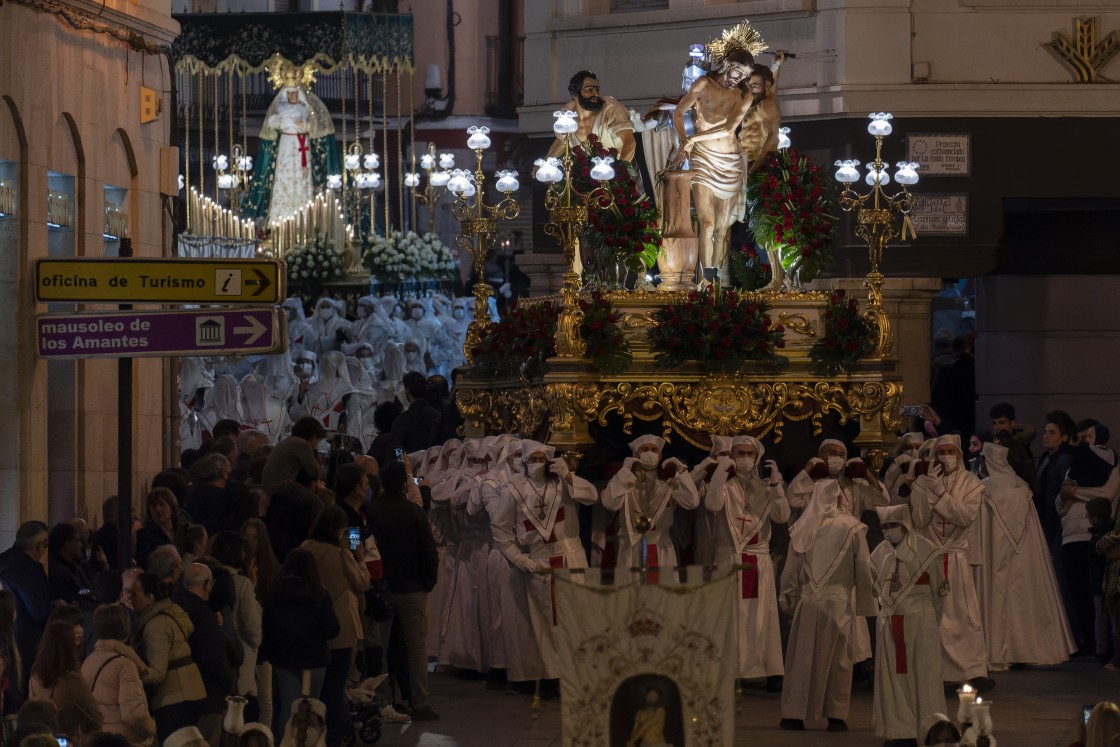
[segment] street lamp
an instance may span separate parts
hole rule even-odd
[[[883,252],[888,242],[900,234],[897,216],[901,215],[901,239],[916,238],[916,232],[909,216],[916,199],[907,189],[918,182],[918,163],[898,162],[895,180],[901,189],[891,196],[883,190],[890,182],[889,165],[883,161],[881,151],[884,138],[892,132],[892,114],[882,112],[869,115],[868,131],[876,140],[875,160],[865,165],[868,171],[864,181],[871,188],[864,194],[858,193],[853,186],[859,179],[858,160],[836,161],[836,180],[845,186],[838,201],[845,212],[855,212],[857,221],[854,233],[868,243],[871,269],[864,282],[869,296],[867,319],[877,330],[878,338],[874,353],[881,357],[890,354],[893,343],[893,335],[883,307],[882,285],[883,277],[879,270]]]
[[[594,157],[591,175],[600,184],[586,192],[580,192],[572,183],[571,135],[579,129],[574,111],[556,111],[553,132],[565,142],[565,152],[562,161],[552,158],[537,160],[536,180],[549,185],[545,198],[545,205],[549,213],[549,220],[544,227],[545,232],[561,243],[566,269],[561,290],[561,308],[556,331],[556,351],[559,358],[582,358],[586,352],[586,343],[579,334],[584,317],[579,305],[580,276],[576,268],[579,237],[588,229],[588,207],[592,205],[601,210],[609,208],[613,202],[613,194],[604,184],[615,176],[611,157]]]
[[[457,246],[471,253],[477,280],[474,288],[475,304],[474,318],[468,328],[464,345],[464,354],[468,363],[473,362],[472,350],[480,344],[484,332],[490,326],[488,301],[493,292],[485,280],[485,264],[491,242],[497,234],[498,221],[515,219],[519,215],[520,205],[512,195],[520,186],[514,171],[499,172],[496,186],[505,197],[495,205],[486,205],[484,192],[485,176],[482,169],[483,152],[491,145],[488,127],[474,125],[466,130],[469,136],[467,144],[477,154],[474,174],[461,168],[450,172],[446,187],[457,196],[453,206],[453,215],[461,222],[461,234],[456,239]]]
[[[370,235],[374,234],[375,210],[376,201],[375,192],[382,188],[382,179],[377,170],[380,165],[380,158],[374,151],[364,155],[360,142],[355,141],[349,147],[344,160],[344,168],[349,178],[343,185],[344,197],[352,224],[360,235],[361,227],[362,190],[370,193]]]

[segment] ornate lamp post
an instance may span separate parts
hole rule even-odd
[[[908,231],[913,239],[917,235],[908,215],[914,206],[915,198],[907,189],[918,182],[917,163],[897,162],[895,178],[901,190],[890,196],[882,189],[892,181],[881,155],[883,139],[892,132],[891,114],[883,112],[869,115],[871,121],[867,129],[876,139],[875,161],[866,164],[868,171],[864,182],[872,189],[861,195],[853,189],[853,184],[859,179],[858,160],[836,161],[837,170],[835,178],[845,186],[839,199],[841,208],[846,212],[855,212],[857,219],[855,234],[868,243],[871,269],[864,282],[870,296],[866,317],[877,329],[878,339],[874,353],[880,357],[889,355],[893,344],[893,336],[888,319],[883,309],[883,274],[878,270],[887,242],[900,235],[897,215],[902,216],[901,229],[902,239],[906,240]]]
[[[428,233],[435,233],[435,207],[447,188],[451,177],[451,170],[455,165],[454,155],[450,153],[437,154],[436,143],[429,143],[428,150],[420,159],[420,166],[426,176],[424,189],[419,188],[422,182],[420,173],[413,171],[405,175],[404,184],[410,191],[413,201],[413,221],[415,221],[417,203],[425,205],[428,211]],[[415,159],[412,166],[415,170]]]
[[[216,155],[212,160],[213,166],[217,172],[217,188],[228,192],[230,201],[230,211],[237,213],[241,195],[248,187],[253,166],[253,157],[244,154],[241,145],[235,144],[232,149],[230,158],[223,154]]]
[[[464,354],[468,363],[473,362],[472,351],[481,342],[482,334],[490,326],[488,301],[493,292],[485,280],[485,263],[491,243],[497,234],[499,220],[513,220],[519,215],[520,205],[511,195],[520,187],[515,171],[498,172],[496,187],[505,196],[497,205],[486,205],[484,192],[485,176],[482,169],[483,152],[491,145],[488,127],[471,126],[467,131],[469,135],[467,146],[476,153],[476,168],[473,174],[467,170],[457,169],[451,173],[446,187],[456,195],[452,213],[461,222],[461,234],[456,239],[457,246],[471,253],[477,280],[474,288],[475,304],[474,318],[468,328],[464,346]]]
[[[380,165],[380,159],[374,151],[363,155],[363,150],[360,142],[355,141],[349,147],[344,160],[344,167],[349,179],[343,182],[344,198],[348,214],[356,232],[360,232],[362,208],[362,198],[361,191],[368,191],[370,195],[370,234],[374,233],[375,211],[376,198],[374,193],[382,187],[381,175],[377,171]]]
[[[566,267],[561,294],[562,309],[558,319],[555,344],[558,358],[582,358],[586,352],[586,343],[580,336],[583,314],[579,307],[580,275],[575,268],[580,236],[586,231],[588,223],[588,206],[593,205],[600,209],[608,209],[613,202],[613,194],[602,183],[614,178],[613,159],[608,157],[592,159],[595,165],[590,174],[600,185],[585,193],[579,191],[572,183],[571,135],[579,129],[576,113],[571,111],[556,111],[553,128],[556,135],[565,141],[565,153],[562,161],[554,158],[540,159],[535,163],[537,180],[549,185],[545,200],[550,219],[545,225],[544,231],[561,243]]]

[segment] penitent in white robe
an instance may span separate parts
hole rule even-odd
[[[789,519],[790,509],[781,484],[771,487],[764,481],[753,476],[748,479],[727,476],[731,460],[721,460],[707,486],[704,506],[713,520],[716,565],[725,567],[740,564],[751,567],[739,572],[738,601],[736,611],[736,628],[738,647],[738,676],[743,679],[784,674],[774,566],[769,551],[772,521],[784,523]]]
[[[943,571],[949,583],[949,591],[944,600],[942,616],[939,628],[943,655],[942,676],[946,682],[961,681],[986,676],[988,660],[971,562],[974,557],[979,563],[979,554],[969,544],[970,529],[977,516],[983,501],[984,488],[979,478],[959,467],[952,475],[928,479],[941,481],[945,489],[943,498],[928,488],[922,478],[915,482],[910,499],[911,515],[917,533],[931,542],[939,552]]]
[[[870,560],[874,591],[880,604],[877,626],[873,712],[875,735],[893,740],[916,739],[920,745],[924,739],[919,726],[932,714],[945,712],[946,705],[941,674],[941,653],[938,618],[942,600],[938,591],[944,579],[940,556],[928,541],[916,536],[908,549],[903,542],[900,552],[885,540],[872,552]],[[898,588],[891,588],[895,580]]]
[[[1014,663],[1053,665],[1066,661],[1077,648],[1070,631],[1059,589],[1030,489],[1006,463],[1006,449],[994,444],[985,444],[985,461],[990,476],[984,480],[985,498],[978,520],[983,563],[977,570],[977,588],[991,670],[1002,670]],[[993,454],[1002,449],[1003,455]]]
[[[671,568],[677,566],[677,557],[671,534],[675,506],[691,510],[700,505],[697,490],[692,478],[682,463],[674,459],[667,460],[656,470],[647,471],[634,457],[625,460],[622,468],[611,479],[602,495],[602,505],[609,511],[619,511],[618,564],[619,568],[642,567],[641,546],[642,536],[635,527],[635,520],[643,514],[651,520],[651,527],[645,536],[648,548],[647,564],[652,567]],[[669,481],[659,479],[658,472],[670,461],[679,465],[676,477]]]
[[[546,571],[557,568],[587,568],[587,558],[579,536],[578,504],[592,504],[598,499],[594,486],[570,472],[564,479],[550,478],[542,484],[515,473],[503,487],[504,501],[495,506],[498,516],[491,515],[494,540],[512,566],[511,585],[527,603],[540,664],[540,670],[515,672],[511,656],[509,678],[516,681],[559,678],[560,666],[554,635],[557,612],[554,605],[552,578]],[[507,640],[507,647],[534,647],[534,641]]]
[[[865,525],[846,515],[841,514],[825,520],[819,533],[820,538],[805,554],[791,550],[782,575],[779,603],[786,612],[793,615],[785,662],[785,677],[781,700],[782,719],[815,720],[823,718],[848,719],[854,661],[852,655],[853,612],[861,616],[874,615],[876,611],[871,586]]]

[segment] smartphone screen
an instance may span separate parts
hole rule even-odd
[[[360,547],[361,540],[359,527],[349,527],[348,530],[349,547],[351,551],[355,551]]]
[[[395,458],[399,461],[403,461],[404,452],[403,454],[403,448],[397,447],[395,450]]]
[[[412,480],[416,485],[420,485],[420,482],[421,484],[423,478],[417,477],[413,477]]]
[[[1086,725],[1088,724],[1094,705],[1083,705],[1083,720]]]
[[[69,739],[65,736],[57,736],[56,739],[60,746],[61,747],[69,747]]]

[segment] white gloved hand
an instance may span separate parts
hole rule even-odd
[[[928,474],[926,475],[918,475],[914,482],[915,487],[919,487],[935,495],[939,493],[940,489],[940,485],[937,479]]]
[[[562,480],[566,478],[570,472],[567,462],[563,457],[554,457],[550,462],[552,474],[556,476]]]
[[[505,281],[499,288],[499,292],[504,298],[508,299],[512,297],[511,284]]]

